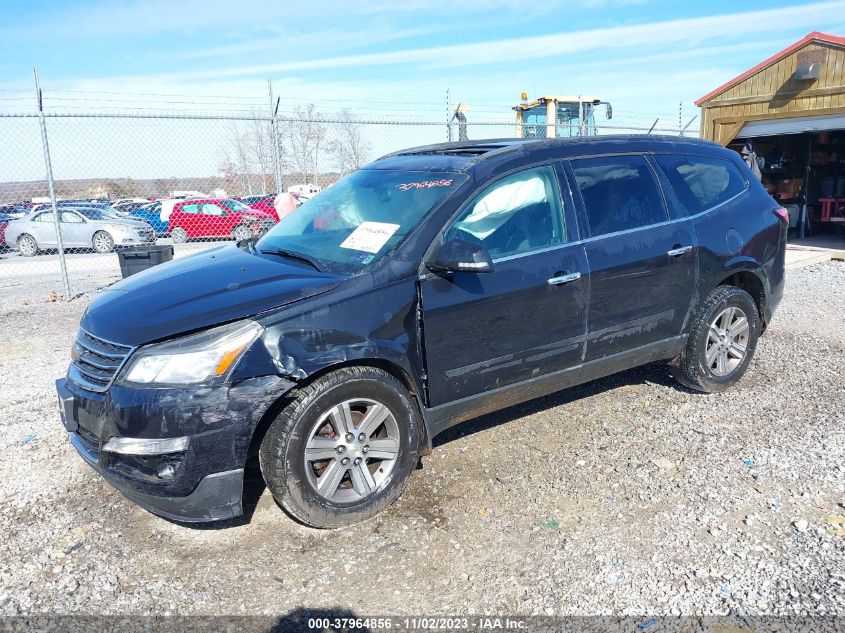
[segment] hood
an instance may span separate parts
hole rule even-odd
[[[344,277],[320,272],[279,258],[266,258],[250,254],[231,244],[159,265],[122,280],[97,296],[83,317],[81,326],[95,335],[114,342],[134,346],[170,337],[190,331],[246,317],[330,290],[340,284]]]

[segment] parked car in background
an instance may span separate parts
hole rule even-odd
[[[127,198],[119,199],[111,201],[110,205],[113,207],[117,207],[129,204],[146,204],[150,202],[150,200],[146,198],[136,197],[134,198]]]
[[[217,199],[209,198],[179,201],[174,206],[169,218],[169,231],[174,243],[182,243],[194,238],[229,237],[238,241],[261,235],[276,223],[273,215],[250,207],[234,199]]]
[[[27,206],[22,204],[4,204],[0,206],[0,214],[7,215],[14,219],[16,219],[25,216],[31,209]]]
[[[111,210],[111,209],[108,203],[100,202],[82,202],[75,200],[56,200],[56,206],[58,209],[65,208],[95,208],[105,210]],[[31,210],[33,212],[53,209],[52,208],[52,203],[47,202],[34,205]]]
[[[123,215],[129,215],[132,210],[140,208],[149,204],[150,200],[133,200],[131,201],[126,201],[114,202],[110,204],[110,208]]]
[[[115,247],[155,243],[155,235],[152,228],[146,222],[122,218],[112,211],[91,207],[65,207],[59,209],[63,246],[70,248],[90,248],[99,253],[111,252]],[[6,240],[9,245],[14,245],[22,256],[33,256],[42,250],[56,248],[58,244],[52,209],[36,212],[26,217],[9,222],[6,231]]]
[[[269,214],[277,221],[280,219],[277,211],[275,205],[276,194],[268,194],[257,197],[253,196],[246,197],[253,201],[247,201],[247,199],[243,199],[242,201],[253,209],[256,209]]]
[[[298,195],[303,195],[312,196],[322,191],[322,187],[311,184],[296,184],[288,187],[286,192]]]
[[[7,226],[9,222],[14,220],[15,218],[9,215],[0,212],[0,250],[6,250],[8,247],[7,243],[5,239],[5,231]]]
[[[254,195],[240,196],[233,199],[235,199],[242,202],[247,205],[251,206],[261,200],[266,198],[271,197],[276,194],[268,193],[261,193],[263,194]]]
[[[152,227],[157,236],[164,236],[169,234],[168,222],[161,219],[161,215],[162,201],[155,201],[139,207],[131,209],[129,212],[130,217],[146,222]]]

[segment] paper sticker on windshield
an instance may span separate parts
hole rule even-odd
[[[400,225],[387,223],[375,222],[363,222],[339,245],[344,248],[372,253],[377,253],[386,243],[400,227]]]
[[[453,181],[452,179],[443,179],[439,180],[436,180],[417,182],[404,183],[396,185],[396,188],[404,191],[437,187],[447,187],[452,185]]]

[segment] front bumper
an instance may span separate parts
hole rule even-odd
[[[244,468],[211,474],[202,478],[193,492],[184,496],[162,496],[141,492],[124,485],[124,481],[99,465],[98,459],[77,433],[70,433],[70,442],[88,464],[109,483],[127,498],[153,514],[181,522],[206,522],[222,520],[238,517],[243,513],[242,496],[244,473]]]
[[[254,429],[272,403],[291,385],[279,376],[266,376],[243,381],[237,385],[175,389],[130,389],[114,385],[105,393],[91,393],[64,379],[56,380],[62,422],[72,444],[89,465],[127,498],[153,513],[182,522],[201,522],[228,519],[242,515],[242,492],[245,466]],[[185,451],[160,455],[127,455],[102,450],[110,438],[164,439],[182,436],[190,438]],[[169,471],[168,477],[160,474],[162,465]]]

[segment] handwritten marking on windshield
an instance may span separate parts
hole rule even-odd
[[[421,189],[435,187],[447,187],[452,185],[453,181],[452,179],[444,179],[438,180],[416,182],[399,184],[395,187],[401,190],[406,191],[414,189]]]

